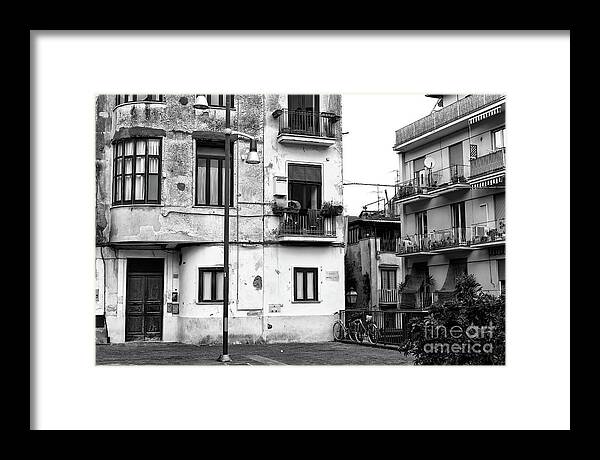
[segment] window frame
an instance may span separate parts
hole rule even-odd
[[[209,107],[220,108],[225,109],[226,107],[226,98],[227,94],[221,94],[215,95],[219,97],[218,98],[217,104],[212,103],[212,96],[216,96],[214,95],[206,94],[204,95],[207,101]],[[231,109],[235,109],[235,98],[233,94],[230,94],[231,98],[230,103],[230,107]]]
[[[143,204],[157,205],[161,205],[162,183],[162,163],[163,137],[133,137],[120,139],[113,144],[113,153],[112,206],[126,205],[131,206]],[[144,173],[136,173],[137,144],[142,139],[146,144],[144,158]],[[140,200],[136,200],[135,196],[136,190],[135,183],[136,176],[143,174],[144,180],[144,198]],[[157,200],[148,200],[149,180],[150,175],[157,176]],[[149,155],[148,140],[158,140],[159,144],[158,151],[158,155]],[[158,173],[149,173],[149,161],[151,157],[158,157]],[[125,199],[125,176],[131,176],[131,193],[129,201]],[[125,173],[125,158],[131,157],[132,164],[131,169],[131,173]],[[125,155],[125,144],[132,141],[133,145],[132,155]],[[117,179],[121,177],[121,195],[120,200],[116,200],[117,194]],[[121,167],[119,172],[117,166],[119,158],[121,161]],[[121,155],[119,155],[119,145],[123,145]]]
[[[316,208],[307,207],[301,209],[320,209],[323,204],[323,200],[322,196],[323,192],[323,164],[308,163],[292,162],[287,163],[288,187],[288,200],[292,200],[292,194],[293,186],[304,186],[303,196],[307,196],[307,192],[306,188],[310,186],[317,186],[317,201]],[[320,182],[292,179],[291,178],[290,169],[295,166],[319,168],[321,178]],[[300,204],[304,206],[304,203]]]
[[[195,156],[194,185],[194,206],[201,207],[224,207],[224,181],[225,141],[204,141],[201,139],[196,139],[194,144]],[[210,160],[217,160],[219,165],[218,182],[219,180],[218,191],[218,195],[217,204],[210,204]],[[205,203],[199,203],[198,168],[200,159],[206,160],[205,170],[206,170],[204,187],[205,191]],[[234,142],[230,141],[230,203],[228,207],[233,208],[235,204],[234,195]],[[200,146],[216,147],[223,148],[223,155],[213,154],[199,154],[198,150]]]
[[[197,303],[205,303],[216,304],[223,303],[225,299],[216,299],[216,287],[217,273],[224,273],[224,267],[220,266],[215,267],[198,267],[198,282],[197,299]],[[203,276],[205,272],[211,273],[211,299],[203,299],[204,281],[204,276]],[[223,274],[223,283],[226,283],[225,278]],[[225,292],[221,293],[221,297],[224,297],[224,293]]]
[[[312,303],[319,302],[318,277],[318,273],[319,269],[316,267],[293,267],[293,302]],[[310,299],[307,299],[307,273],[313,273],[313,289],[314,297]],[[299,299],[297,295],[297,274],[302,272],[303,284],[303,298]]]
[[[496,151],[500,149],[505,148],[505,139],[504,132],[506,127],[502,126],[491,131],[491,139],[492,151]],[[496,144],[496,133],[499,133],[497,132],[502,132],[502,143],[503,145],[499,148]]]
[[[381,290],[395,290],[398,284],[397,281],[397,268],[381,268],[380,271],[381,272],[380,277],[381,278],[380,287]],[[389,286],[388,288],[384,287],[384,278]],[[393,274],[393,283],[390,283],[391,274]]]
[[[145,99],[137,101],[137,94],[116,94],[115,97],[115,107],[121,105],[137,102],[146,102],[165,103],[165,94],[147,95]],[[157,100],[153,98],[148,100],[148,96],[158,96]]]

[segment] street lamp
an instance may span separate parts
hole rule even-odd
[[[225,137],[224,185],[224,281],[223,304],[223,350],[217,361],[230,363],[231,359],[228,352],[228,317],[229,295],[229,216],[230,194],[230,141],[232,133],[250,140],[250,150],[245,162],[249,164],[258,164],[260,161],[257,150],[257,140],[252,136],[239,132],[235,132],[231,130],[230,115],[231,95],[226,95],[226,107],[225,127],[224,131]],[[208,108],[208,104],[204,96],[197,96],[194,105],[195,108],[203,109]]]
[[[346,294],[346,301],[350,308],[353,308],[357,301],[358,293],[353,289],[355,288],[350,288],[350,289]]]

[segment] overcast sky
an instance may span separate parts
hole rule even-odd
[[[355,182],[394,184],[398,167],[398,156],[392,149],[395,142],[395,130],[429,114],[436,101],[421,94],[343,94],[342,99],[342,130],[349,133],[343,135],[344,183]],[[344,198],[345,210],[348,215],[359,215],[363,205],[378,200],[377,187],[352,185],[345,185],[344,190]],[[379,196],[383,199],[385,187],[380,187]],[[389,199],[393,196],[393,188],[388,188]],[[377,209],[377,205],[372,205],[367,209]]]

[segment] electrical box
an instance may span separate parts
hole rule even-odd
[[[274,196],[280,197],[287,196],[288,191],[287,182],[287,177],[279,176],[275,176],[274,181]]]

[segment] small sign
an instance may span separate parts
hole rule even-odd
[[[331,281],[335,281],[338,282],[339,280],[339,272],[337,271],[326,271],[325,276],[326,279]]]
[[[269,304],[269,312],[272,313],[277,313],[281,312],[282,304]]]
[[[177,303],[173,303],[172,306],[172,312],[174,315],[178,315],[179,313],[179,304]]]
[[[173,304],[171,303],[167,303],[167,313],[172,313],[172,308]]]

